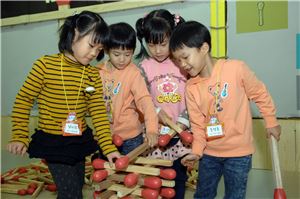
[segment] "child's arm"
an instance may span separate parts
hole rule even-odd
[[[144,77],[145,82],[147,86],[148,91],[150,92],[150,86],[147,74],[146,73],[144,68],[142,67],[141,62],[140,62],[138,66],[137,66],[140,71],[141,75]]]
[[[12,137],[9,144],[8,144],[7,148],[11,153],[15,154],[24,155],[28,146],[29,142],[29,130],[28,126],[29,122],[30,111],[33,105],[35,98],[38,96],[43,85],[45,70],[45,64],[43,59],[41,58],[34,63],[32,68],[27,77],[23,85],[17,94],[12,113]]]
[[[146,84],[142,76],[138,73],[134,79],[132,85],[132,90],[131,88],[134,97],[137,108],[143,113],[145,122],[146,130],[146,134],[147,138],[151,140],[149,143],[150,146],[153,146],[157,144],[158,138],[158,119],[152,99],[151,95],[150,95],[146,86]]]
[[[242,64],[240,74],[242,74],[242,77],[241,82],[245,89],[246,94],[249,99],[255,102],[265,122],[265,126],[267,129],[267,135],[268,137],[272,134],[278,141],[280,135],[281,129],[276,118],[276,110],[275,105],[271,96],[263,82],[259,80],[258,80],[253,71],[252,72],[246,64]]]
[[[89,78],[95,81],[93,86],[95,90],[91,95],[89,98],[88,103],[88,108],[90,115],[91,115],[93,124],[96,131],[96,135],[98,139],[98,143],[104,155],[105,155],[110,159],[109,155],[113,154],[117,154],[118,156],[118,151],[115,145],[113,145],[112,140],[109,121],[107,116],[104,102],[103,97],[103,92],[102,81],[100,77],[97,69],[96,69],[91,72],[91,73]]]
[[[198,104],[196,102],[201,103],[201,99],[199,99],[199,96],[195,96],[198,94],[190,88],[192,87],[186,87],[186,100],[187,108],[189,116],[191,128],[194,137],[192,145],[192,152],[194,155],[198,155],[200,158],[203,154],[203,151],[206,145],[205,128],[205,116],[201,111]]]

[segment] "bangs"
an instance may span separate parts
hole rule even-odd
[[[95,44],[103,44],[107,41],[108,37],[108,28],[101,27],[103,26],[101,25],[97,25],[89,32],[92,32],[93,36],[92,34],[92,40],[94,43]]]
[[[148,43],[158,44],[163,43],[163,42],[166,37],[170,37],[171,33],[171,28],[166,21],[153,18],[153,19],[149,21],[150,22],[145,25],[145,41]]]
[[[135,49],[135,45],[133,45],[131,41],[127,40],[119,41],[121,40],[112,40],[114,41],[110,41],[109,49],[119,49],[119,48],[123,50],[130,49]]]
[[[81,30],[78,28],[79,30],[79,34],[80,34],[79,38],[81,38],[87,35],[92,34],[92,42],[95,44],[102,44],[107,40],[108,34],[108,28],[107,26],[102,24],[103,23],[98,23],[91,26],[92,25],[85,25],[84,30],[82,27]]]

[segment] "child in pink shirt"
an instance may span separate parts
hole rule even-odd
[[[187,118],[186,108],[184,95],[184,91],[187,78],[187,73],[179,69],[172,61],[169,57],[169,39],[174,28],[179,24],[183,22],[183,20],[180,16],[171,14],[169,11],[162,9],[152,11],[145,17],[138,20],[136,24],[137,34],[141,44],[141,52],[136,56],[139,58],[144,58],[139,65],[146,80],[155,105],[157,107],[159,119],[161,124],[160,134],[168,133],[170,129],[166,124],[163,117],[167,117],[177,123],[184,130],[189,128],[189,122]],[[151,152],[151,156],[164,159],[174,160],[173,167],[177,174],[175,182],[176,199],[180,199],[184,198],[185,188],[185,183],[187,179],[186,167],[181,164],[180,161],[183,156],[189,153],[191,149],[184,146],[177,135],[172,139],[165,149],[159,148]],[[143,38],[145,39],[149,54],[149,56],[142,42]]]
[[[192,78],[187,82],[186,89],[186,101],[192,130],[194,134],[194,140],[192,144],[192,153],[181,160],[186,165],[192,165],[201,158],[199,162],[198,177],[198,183],[194,198],[199,199],[211,199],[216,197],[218,184],[222,175],[224,176],[225,190],[225,194],[224,198],[229,199],[233,198],[238,199],[245,198],[246,192],[248,173],[251,168],[252,155],[254,151],[252,131],[252,119],[249,100],[253,100],[258,107],[265,121],[265,125],[267,130],[267,137],[273,136],[279,141],[281,130],[275,115],[275,106],[269,93],[263,83],[256,78],[254,74],[244,62],[236,60],[214,59],[210,56],[211,42],[210,33],[206,27],[199,23],[194,21],[190,21],[179,25],[173,33],[170,40],[170,49],[174,58],[181,68],[188,72]]]
[[[158,136],[158,120],[152,100],[151,96],[148,91],[144,79],[139,70],[131,61],[136,45],[136,34],[133,28],[128,23],[118,23],[109,26],[109,35],[108,40],[105,44],[104,48],[109,57],[109,60],[98,65],[100,75],[103,82],[103,90],[106,109],[111,125],[112,133],[120,136],[124,140],[123,145],[119,149],[122,154],[127,154],[138,146],[143,143],[143,129],[142,122],[140,119],[140,113],[144,117],[146,132],[145,137],[150,146],[153,146],[157,144]]]

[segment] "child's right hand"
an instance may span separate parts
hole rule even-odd
[[[281,131],[281,126],[280,125],[270,128],[265,129],[267,130],[267,138],[270,138],[270,136],[274,136],[277,141],[281,140],[280,139]]]
[[[24,143],[15,141],[14,142],[10,142],[7,146],[7,150],[11,153],[13,153],[15,155],[19,155],[24,156],[25,152],[26,154],[27,149],[26,145]]]
[[[190,168],[194,167],[195,164],[199,161],[200,157],[201,156],[193,154],[189,154],[187,155],[183,158],[182,159],[181,161],[182,165],[187,166],[185,167],[190,167]]]

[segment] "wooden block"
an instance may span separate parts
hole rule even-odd
[[[102,193],[100,193],[98,198],[95,199],[108,199],[115,194],[115,192],[110,190],[107,190]]]
[[[132,188],[128,188],[122,185],[118,184],[115,184],[111,186],[107,189],[110,190],[115,191],[117,192],[117,196],[120,198],[121,198],[132,193],[134,191],[140,187],[141,186],[137,185],[136,186]]]
[[[16,190],[23,189],[27,189],[28,188],[28,184],[1,184],[1,189],[3,188],[14,189],[18,189]]]
[[[138,157],[134,162],[135,164],[139,164],[157,166],[164,166],[169,167],[173,165],[173,161],[169,160],[159,159],[152,158]]]
[[[31,197],[34,198],[36,198],[42,190],[44,186],[44,185],[43,181],[42,183],[38,184],[38,186],[34,192]]]
[[[116,183],[109,179],[106,180],[99,183],[92,183],[92,187],[96,190],[94,191],[101,191],[106,189]]]
[[[175,181],[171,180],[166,180],[162,179],[162,186],[165,187],[174,187],[175,185]]]
[[[147,167],[132,165],[128,165],[128,167],[124,169],[118,171],[133,172],[147,175],[151,175],[158,176],[160,175],[160,169],[156,168]],[[111,168],[108,162],[105,162],[103,166],[105,169],[110,170],[116,170],[115,166],[113,164]]]

